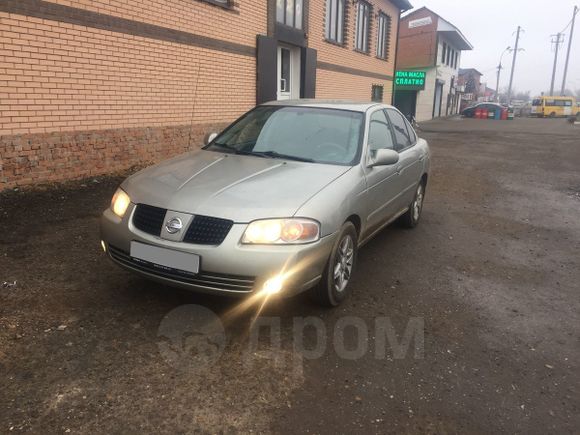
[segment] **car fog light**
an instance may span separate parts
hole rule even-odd
[[[264,283],[263,289],[264,293],[269,294],[269,295],[279,293],[282,289],[284,281],[284,278],[280,275],[271,278]]]
[[[106,253],[107,251],[105,242],[102,239],[101,241],[101,245],[104,252]]]

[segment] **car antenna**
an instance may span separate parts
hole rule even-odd
[[[197,90],[199,79],[201,66],[201,62],[199,62],[198,65],[197,74],[194,87],[193,99],[193,103],[191,119],[189,135],[188,140],[188,150],[192,149],[191,148],[192,133],[195,111],[195,107]]]

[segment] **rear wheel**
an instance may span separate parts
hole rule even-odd
[[[347,297],[351,290],[350,285],[351,278],[356,264],[358,237],[357,232],[354,226],[351,222],[346,222],[341,229],[332,251],[321,280],[319,284],[313,289],[313,293],[317,301],[322,305],[328,307],[333,307],[337,306]]]
[[[555,118],[556,115],[555,112],[551,112],[553,113],[550,113],[549,117],[551,118]]]
[[[403,226],[407,228],[413,228],[417,226],[419,222],[421,216],[423,205],[424,198],[425,194],[425,182],[422,180],[419,184],[416,190],[415,196],[406,213],[401,216],[400,221]]]

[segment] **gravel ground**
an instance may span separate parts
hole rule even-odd
[[[0,433],[151,432],[209,433],[224,432],[331,433],[579,433],[580,418],[580,128],[559,120],[518,119],[509,122],[451,119],[421,124],[433,151],[433,167],[422,222],[414,231],[390,226],[360,251],[353,296],[337,310],[321,310],[305,296],[265,305],[258,322],[279,323],[279,339],[266,327],[255,342],[257,308],[234,300],[190,294],[144,280],[114,266],[101,252],[97,230],[99,214],[107,205],[120,178],[101,178],[44,190],[3,193],[0,202]],[[200,317],[205,308],[218,314],[225,329],[225,341],[206,342],[222,351],[185,359],[189,331],[180,330],[188,314]],[[377,321],[393,326],[383,353]],[[296,333],[304,322],[316,325]],[[176,327],[181,343],[172,341]]]

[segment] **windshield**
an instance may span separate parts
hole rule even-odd
[[[532,102],[532,106],[541,106],[542,104],[542,103],[541,99],[534,99]]]
[[[260,106],[249,112],[229,127],[203,149],[221,152],[250,155],[267,158],[276,158],[319,163],[342,165],[353,165],[359,160],[362,134],[364,113],[342,110],[304,107]]]

